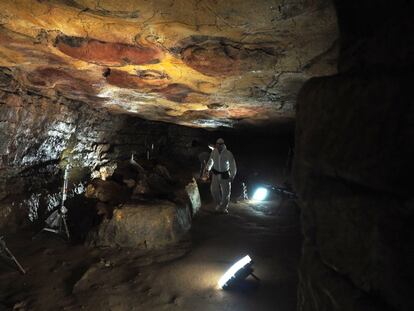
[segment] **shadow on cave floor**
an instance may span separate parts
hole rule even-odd
[[[277,310],[284,311],[296,309],[297,268],[300,253],[301,238],[297,219],[290,213],[285,214],[279,212],[269,215],[260,211],[261,207],[253,209],[248,203],[231,203],[230,215],[216,215],[209,212],[208,206],[204,206],[194,221],[190,239],[162,251],[143,251],[100,249],[89,249],[81,245],[68,245],[53,237],[45,235],[32,242],[30,235],[8,236],[8,245],[29,272],[24,277],[7,265],[0,263],[0,310],[32,310],[214,310]],[[249,279],[242,287],[230,291],[223,291],[216,288],[218,279],[232,263],[246,254],[250,255],[254,261],[255,274],[261,278],[260,285]]]

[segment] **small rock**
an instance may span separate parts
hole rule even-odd
[[[110,144],[99,144],[101,145],[97,145],[96,150],[97,153],[100,154],[108,152],[111,146]]]
[[[171,176],[167,168],[164,166],[157,164],[154,170],[155,173],[164,178],[170,181],[172,180]]]
[[[17,303],[14,305],[12,310],[15,311],[24,311],[28,310],[27,307],[27,303],[26,301],[22,301],[22,302]]]
[[[98,171],[93,171],[91,174],[91,179],[100,179],[101,177],[101,173]]]
[[[144,179],[138,181],[136,187],[135,187],[133,192],[133,196],[145,194],[149,193],[149,190],[150,192],[149,186],[146,180]]]
[[[106,181],[98,179],[94,179],[86,188],[85,196],[89,198],[95,198],[103,202],[107,202],[118,203],[123,201],[128,196],[128,192],[127,188],[113,181]]]
[[[113,164],[100,167],[99,171],[100,173],[101,179],[105,181],[106,180],[113,175],[117,167],[117,165],[118,164],[114,163]]]
[[[139,174],[135,166],[130,163],[128,162],[130,161],[124,161],[119,163],[118,164],[116,170],[114,171],[113,178],[120,181],[125,180],[136,180]]]
[[[43,252],[44,255],[52,255],[54,252],[54,250],[52,249],[45,249]]]
[[[124,183],[126,184],[128,188],[134,188],[136,184],[135,180],[131,179],[124,179],[123,182]]]
[[[171,194],[173,192],[174,188],[170,181],[164,177],[158,174],[154,173],[149,176],[149,177],[147,181],[150,189],[152,193],[156,196],[167,196]]]
[[[103,258],[100,259],[100,264],[105,267],[108,268],[113,266],[113,265],[110,260],[107,260]]]
[[[112,208],[111,208],[106,204],[102,202],[98,202],[96,206],[97,214],[101,216],[103,216],[104,219],[108,219],[112,217]]]

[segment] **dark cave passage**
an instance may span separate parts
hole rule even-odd
[[[53,310],[240,310],[323,311],[413,311],[414,214],[411,181],[414,171],[414,110],[411,81],[414,65],[414,4],[407,0],[355,0],[161,1],[94,1],[83,0],[17,1],[6,0],[0,2],[0,311]],[[248,254],[252,261],[236,271],[234,287],[220,289],[217,283],[229,267]],[[260,188],[263,201],[253,194]],[[229,205],[226,195],[231,187]]]
[[[124,146],[106,146],[104,150],[109,153],[116,148],[128,151],[112,162],[117,164],[113,171],[110,164],[101,165],[100,177],[84,181],[74,174],[82,174],[75,167],[70,170],[67,202],[70,242],[66,241],[65,233],[59,235],[41,231],[50,214],[46,205],[51,203],[41,198],[60,198],[58,185],[45,191],[46,183],[35,185],[41,190],[37,204],[28,199],[20,208],[30,213],[21,225],[9,220],[7,230],[7,244],[27,271],[27,275],[21,276],[10,261],[2,259],[0,285],[1,298],[6,309],[20,304],[35,310],[141,310],[176,309],[193,310],[204,304],[215,310],[250,310],[256,307],[262,310],[274,310],[275,290],[278,310],[292,310],[296,307],[297,269],[302,239],[299,222],[299,209],[294,200],[273,194],[263,203],[253,203],[242,199],[242,182],[247,183],[249,197],[261,184],[273,184],[283,186],[290,182],[289,148],[292,148],[293,126],[279,128],[279,136],[260,131],[245,130],[241,141],[239,135],[229,131],[209,132],[154,123],[148,125],[149,132],[145,135],[151,150],[148,161],[146,149],[139,150],[141,142],[129,143]],[[237,159],[238,175],[234,181],[229,215],[216,215],[209,188],[211,183],[199,180],[200,166],[198,155],[208,149],[208,143],[214,142],[218,136],[223,137]],[[217,282],[228,267],[239,257],[249,254],[255,260],[255,270],[261,281],[248,280],[230,292],[224,293],[217,288]],[[159,133],[169,133],[167,145],[174,148],[162,148],[151,141],[157,141]],[[127,119],[130,128],[136,122],[142,128],[146,125],[146,121]],[[131,162],[130,151],[135,149],[134,162],[139,163],[139,170]],[[55,178],[55,183],[64,182],[60,171]],[[278,144],[269,143],[277,137]],[[132,189],[127,188],[130,183],[135,184]],[[194,177],[198,183],[190,181]]]

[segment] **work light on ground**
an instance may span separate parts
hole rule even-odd
[[[226,289],[234,285],[239,281],[243,280],[249,276],[249,275],[253,276],[256,280],[260,280],[253,273],[253,269],[252,267],[253,263],[250,257],[247,255],[241,259],[231,266],[226,272],[219,280],[218,285],[220,289]]]
[[[253,195],[252,200],[255,201],[261,201],[265,200],[268,195],[268,190],[266,188],[260,187],[258,188],[257,188]]]

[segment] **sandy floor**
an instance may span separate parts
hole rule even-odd
[[[296,215],[292,211],[274,210],[267,206],[254,209],[247,204],[232,204],[229,215],[214,215],[205,207],[194,221],[193,228],[188,240],[166,250],[148,252],[127,250],[89,249],[81,245],[69,245],[50,235],[44,235],[32,242],[30,234],[6,237],[8,245],[29,272],[23,277],[4,261],[0,261],[0,310],[100,310],[122,311],[137,310],[256,310],[292,311],[296,309],[297,264],[299,259],[301,239]],[[231,291],[218,290],[216,285],[219,278],[232,263],[248,253],[254,260],[255,274],[261,279],[260,283],[250,278],[238,288]]]

